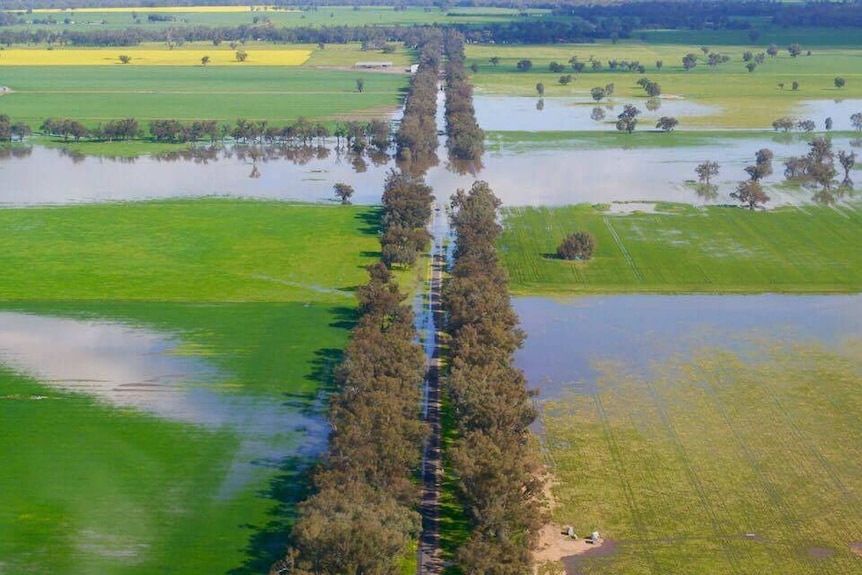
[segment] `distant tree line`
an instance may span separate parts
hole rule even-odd
[[[4,141],[23,140],[31,135],[32,131],[31,127],[25,123],[20,121],[14,121],[6,114],[0,114],[0,141]]]
[[[480,160],[484,152],[484,132],[479,126],[475,116],[472,86],[465,68],[464,39],[462,34],[450,30],[445,34],[444,51],[447,58],[446,71],[445,114],[447,138],[447,146],[450,157],[455,160],[474,161]]]
[[[402,161],[428,165],[436,160],[436,152],[438,144],[436,117],[439,68],[442,48],[442,37],[440,31],[428,29],[426,37],[419,47],[419,59],[418,70],[411,80],[405,103],[403,116],[395,137],[397,148],[397,157]]]
[[[71,138],[77,142],[84,138],[105,141],[123,141],[138,138],[141,133],[140,125],[136,119],[130,118],[109,121],[92,128],[88,128],[79,121],[72,119],[63,119],[47,118],[40,127],[40,131],[44,134],[57,137],[61,137],[65,140]]]
[[[528,427],[536,417],[523,373],[513,366],[513,354],[521,346],[524,336],[517,327],[518,319],[510,304],[507,275],[497,259],[494,246],[501,229],[497,221],[497,209],[501,204],[486,183],[479,181],[467,192],[460,189],[452,199],[452,223],[456,236],[454,263],[443,293],[443,306],[448,315],[447,328],[451,336],[450,354],[451,370],[445,384],[454,413],[457,436],[449,454],[461,500],[470,517],[471,535],[457,553],[457,562],[462,572],[474,574],[521,575],[531,572],[531,553],[545,517],[539,462],[530,443]]]
[[[341,148],[343,141],[351,152],[361,153],[369,147],[380,153],[386,153],[391,144],[391,127],[388,121],[375,118],[368,122],[350,121],[336,123],[334,130],[321,123],[300,117],[294,123],[286,125],[274,125],[265,120],[237,119],[234,124],[220,124],[215,120],[198,120],[187,122],[174,119],[155,119],[148,122],[148,133],[154,141],[172,143],[196,143],[207,139],[212,145],[229,137],[241,144],[261,144],[285,146],[297,145],[308,146],[332,136],[336,137],[336,147]],[[44,121],[39,130],[44,134],[78,142],[83,139],[98,140],[126,140],[140,137],[143,133],[137,120],[133,118],[111,121],[90,129],[78,120],[49,118]],[[29,126],[20,122],[21,128],[28,130],[26,135],[30,135]]]

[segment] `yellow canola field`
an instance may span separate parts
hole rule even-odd
[[[312,50],[286,49],[257,49],[249,47],[240,49],[248,55],[244,62],[237,61],[236,51],[218,48],[208,49],[201,48],[189,49],[176,48],[172,50],[162,49],[113,48],[109,49],[8,49],[3,51],[0,57],[0,68],[7,66],[99,66],[103,65],[122,66],[201,66],[203,57],[209,56],[208,66],[301,66],[311,57]],[[121,64],[120,55],[131,57],[128,64]]]
[[[237,6],[174,6],[152,7],[123,7],[101,8],[96,7],[88,8],[69,9],[63,8],[55,8],[33,9],[32,13],[64,13],[68,12],[81,13],[93,12],[102,13],[129,13],[133,12],[156,13],[231,13],[274,10],[276,9],[270,6],[248,5],[239,5]]]

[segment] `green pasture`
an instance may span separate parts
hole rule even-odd
[[[755,212],[735,207],[711,207],[699,209],[684,205],[657,204],[657,213],[607,214],[601,206],[580,205],[555,208],[510,208],[505,211],[504,230],[498,248],[511,277],[511,289],[515,294],[612,293],[618,292],[669,293],[856,292],[862,288],[862,211],[857,203],[831,207],[810,205]],[[567,262],[556,258],[556,248],[566,234],[583,230],[591,232],[598,241],[594,258],[586,262]]]
[[[0,210],[0,232],[5,244],[0,256],[5,272],[0,284],[0,310],[93,322],[111,322],[164,335],[173,344],[152,358],[167,354],[206,363],[213,378],[189,383],[229,403],[251,401],[322,418],[332,374],[355,318],[354,288],[366,280],[365,266],[378,259],[378,210],[366,207],[303,205],[274,202],[203,199]],[[6,431],[0,438],[0,568],[9,573],[61,571],[72,574],[263,573],[283,551],[296,504],[303,496],[310,453],[298,452],[284,460],[260,456],[248,461],[248,442],[299,449],[321,430],[274,423],[271,436],[261,437],[242,426],[213,427],[159,418],[144,411],[116,407],[10,371],[0,367],[0,415]],[[237,464],[244,479],[234,489],[224,489],[235,481]]]
[[[354,306],[352,290],[366,281],[365,267],[379,258],[376,208],[308,205],[268,202],[206,199],[132,203],[113,203],[49,208],[0,210],[0,260],[5,271],[0,282],[0,300],[90,300],[205,301],[318,301]]]
[[[471,23],[504,22],[514,20],[523,11],[515,9],[484,7],[460,7],[444,12],[437,8],[412,7],[397,10],[390,6],[321,6],[311,10],[278,10],[231,12],[214,12],[200,9],[157,14],[170,17],[175,20],[163,22],[148,22],[149,13],[145,7],[135,10],[141,24],[136,23],[131,12],[120,12],[92,10],[78,10],[62,13],[38,13],[24,16],[28,24],[15,26],[16,29],[39,27],[60,30],[124,29],[129,28],[146,30],[193,26],[230,27],[244,25],[265,24],[267,20],[276,27],[292,27],[422,25],[458,23]],[[43,20],[52,16],[56,24],[31,24],[34,18]],[[532,17],[547,14],[548,10],[531,9],[527,11]]]
[[[744,354],[726,349],[704,348],[649,365],[646,373],[623,357],[598,365],[596,394],[570,394],[544,403],[545,445],[556,476],[554,518],[560,525],[573,525],[579,534],[598,530],[607,541],[604,555],[578,558],[571,565],[577,572],[597,575],[663,573],[739,574],[779,573],[791,575],[859,572],[862,559],[851,552],[851,544],[862,542],[862,462],[853,446],[862,445],[862,401],[858,390],[862,384],[862,350],[859,339],[831,345],[801,343],[789,346],[739,334]]]
[[[505,46],[467,45],[467,63],[479,65],[479,71],[471,76],[477,92],[535,96],[537,83],[544,83],[546,97],[570,97],[590,100],[590,89],[612,83],[616,86],[613,99],[623,98],[647,101],[648,96],[636,81],[645,76],[660,84],[664,97],[681,97],[693,102],[716,106],[716,114],[686,119],[685,125],[700,128],[743,128],[770,129],[773,120],[784,115],[793,115],[794,109],[804,100],[862,99],[862,51],[856,49],[814,48],[811,56],[790,57],[784,48],[775,58],[769,57],[750,74],[745,68],[741,53],[765,51],[766,45],[713,47],[717,52],[731,56],[729,62],[710,69],[699,45],[624,43],[616,44],[599,44],[538,46]],[[573,73],[567,61],[575,55],[588,67],[567,86],[559,85],[560,73],[550,73],[549,64],[555,61],[568,67],[564,74]],[[609,59],[638,61],[646,67],[646,73],[611,71],[607,63]],[[688,53],[696,53],[699,59],[698,66],[688,72],[683,69],[682,57]],[[529,72],[518,72],[516,66],[521,59],[529,59],[534,64]],[[590,58],[602,61],[602,71],[595,72],[590,69]],[[834,79],[840,76],[847,82],[842,89],[835,88]],[[501,59],[496,67],[489,62],[492,56]],[[793,81],[799,82],[799,90],[792,90]],[[656,67],[656,60],[664,62],[661,70]]]
[[[407,75],[355,71],[270,67],[227,68],[162,66],[132,68],[110,67],[25,67],[0,69],[0,81],[15,91],[0,98],[0,112],[37,127],[48,117],[77,119],[90,126],[109,120],[133,117],[141,121],[169,118],[182,120],[209,119],[231,122],[239,118],[265,120],[275,123],[289,123],[300,117],[324,121],[379,117],[398,107],[408,82]],[[364,92],[355,90],[358,78],[364,79]]]
[[[72,574],[229,573],[235,575],[265,572],[282,551],[293,516],[292,506],[302,498],[305,483],[302,474],[313,463],[304,456],[257,462],[244,460],[243,442],[257,439],[238,427],[211,428],[160,419],[134,410],[111,407],[83,395],[60,391],[46,384],[0,369],[0,410],[5,429],[0,439],[0,533],[0,555],[5,573],[61,571]],[[179,354],[198,358],[219,370],[213,389],[227,400],[251,396],[321,416],[322,405],[317,399],[347,338],[351,309],[331,304],[278,304],[50,303],[12,304],[12,310],[42,315],[115,322],[156,331],[179,339]],[[224,491],[237,464],[248,466],[248,476],[235,490]],[[272,430],[297,448],[307,440],[302,433],[289,429]]]

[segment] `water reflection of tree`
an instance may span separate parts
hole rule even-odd
[[[699,198],[710,201],[715,200],[718,196],[718,185],[710,183],[696,183],[694,187],[696,193]]]
[[[459,175],[466,175],[477,176],[482,170],[484,166],[481,158],[472,161],[458,160],[450,160],[447,164],[447,169]]]
[[[33,146],[21,146],[13,145],[11,146],[0,146],[0,160],[7,159],[19,159],[28,157],[32,154]]]

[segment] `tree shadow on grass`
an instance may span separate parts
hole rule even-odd
[[[304,456],[293,456],[282,461],[279,472],[257,496],[275,502],[268,514],[264,524],[260,525],[245,524],[240,527],[251,532],[245,552],[246,558],[242,565],[228,571],[226,575],[261,575],[268,572],[275,561],[284,557],[290,530],[293,525],[298,504],[309,495],[309,481],[315,458]]]
[[[379,235],[382,231],[382,217],[383,213],[382,208],[376,207],[371,209],[361,211],[355,216],[361,223],[359,230],[361,233],[369,235]]]
[[[268,572],[273,564],[284,557],[297,512],[297,505],[310,495],[310,479],[318,459],[317,454],[298,454],[286,458],[280,462],[277,473],[257,496],[262,499],[273,503],[264,523],[260,525],[245,524],[240,527],[250,532],[245,552],[246,558],[240,566],[228,571],[226,575],[260,575]],[[318,391],[314,393],[289,393],[284,395],[287,404],[297,408],[305,415],[325,417],[326,398],[335,391],[334,370],[343,359],[343,350],[336,348],[323,348],[316,351],[308,378],[319,384]],[[331,326],[347,330],[352,329],[357,322],[357,310],[347,307],[333,307],[332,314],[336,317]]]

